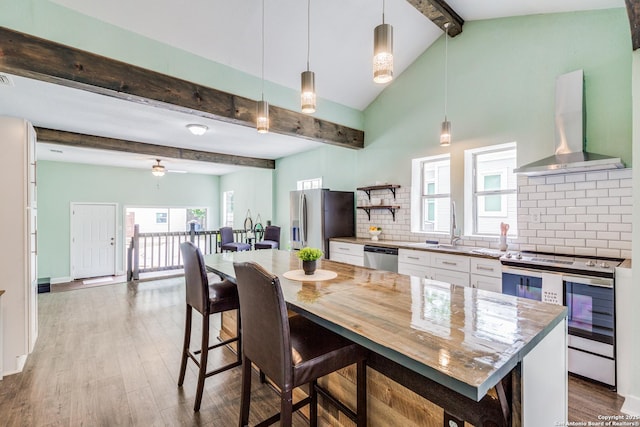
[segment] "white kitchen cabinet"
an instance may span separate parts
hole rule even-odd
[[[3,338],[2,366],[4,375],[21,372],[28,355],[33,349],[38,335],[37,296],[37,213],[36,196],[37,192],[35,150],[36,137],[33,127],[25,120],[0,116],[0,143],[4,159],[3,166],[0,170],[0,180],[3,184],[3,202],[0,211],[0,225],[2,238],[5,250],[0,258],[0,284],[6,291],[3,297],[4,323],[1,331]]]
[[[461,286],[470,286],[469,269],[470,271],[470,257],[461,255],[457,255],[446,253],[434,252],[431,257],[431,278],[435,280],[446,282]]]
[[[472,257],[470,260],[470,278],[471,286],[475,288],[501,293],[502,291],[502,266],[500,261],[496,259],[489,259]]]
[[[330,250],[330,259],[334,261],[346,263],[358,266],[364,266],[364,245],[334,241],[330,241],[329,252]]]
[[[424,278],[430,278],[431,269],[430,264],[430,260],[431,256],[430,252],[425,251],[411,250],[401,248],[398,252],[398,273]]]

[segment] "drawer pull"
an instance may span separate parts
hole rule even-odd
[[[340,247],[339,249],[341,250],[350,251],[350,248]]]
[[[442,261],[442,264],[456,266],[457,264],[456,262],[444,261]]]
[[[419,257],[411,256],[407,256],[408,259],[419,260]]]
[[[494,268],[492,268],[481,266],[477,266],[476,269],[479,270],[490,271],[494,271]]]

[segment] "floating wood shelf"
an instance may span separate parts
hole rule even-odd
[[[396,189],[401,187],[400,185],[390,184],[383,184],[385,185],[380,185],[361,187],[357,188],[357,190],[365,192],[369,198],[370,201],[371,197],[371,191],[376,190],[390,190],[393,195],[395,201],[396,195]]]
[[[368,216],[369,221],[370,219],[370,211],[373,210],[389,210],[389,212],[391,212],[394,223],[395,221],[395,216],[396,210],[400,210],[400,206],[392,205],[374,205],[370,206],[358,206],[357,209],[361,209],[365,211]]]

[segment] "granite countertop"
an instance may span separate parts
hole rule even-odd
[[[482,258],[497,259],[506,252],[495,249],[463,246],[458,246],[454,248],[449,245],[428,244],[421,242],[413,242],[386,240],[381,240],[375,241],[368,238],[342,237],[329,239],[332,241],[373,246],[426,251],[435,252],[442,252],[459,255],[479,257]]]

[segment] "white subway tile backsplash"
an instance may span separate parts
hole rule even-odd
[[[600,189],[618,188],[620,187],[620,183],[619,179],[609,179],[611,180],[602,181],[598,181],[597,184],[597,188]]]
[[[631,179],[632,177],[632,168],[623,168],[625,169],[621,169],[609,171],[609,178],[610,180],[619,179]]]
[[[595,189],[593,190],[586,190],[585,195],[586,197],[597,198],[607,197],[608,195],[608,190],[606,189]]]
[[[608,242],[603,240],[599,240],[595,239],[597,240],[586,240],[586,245],[590,247],[597,248],[608,248]]]
[[[586,176],[585,173],[576,173],[572,174],[567,174],[565,177],[565,182],[581,182],[586,180]]]
[[[598,181],[607,180],[608,178],[608,174],[605,170],[605,172],[592,172],[586,173],[586,180],[594,181]]]
[[[597,199],[593,198],[577,198],[575,201],[575,205],[578,206],[589,206],[596,205],[597,203]]]
[[[549,184],[561,184],[565,182],[565,176],[563,175],[553,175],[546,177],[546,183]]]
[[[571,183],[564,183],[562,184],[556,184],[555,187],[555,191],[571,191],[575,189],[576,185],[577,184]]]
[[[604,253],[629,256],[630,249],[633,205],[631,183],[632,169],[552,175],[543,180],[539,177],[518,177],[519,191],[525,189],[519,208],[520,229],[527,232],[520,234],[528,239],[528,244],[522,244],[522,248],[534,246],[531,250],[556,252],[592,256]],[[532,214],[540,214],[540,223],[531,223]]]
[[[584,181],[586,182],[581,182],[575,183],[575,189],[578,190],[585,190],[596,189],[597,183],[593,181]]]
[[[622,206],[610,206],[609,211],[609,213],[614,214],[632,214],[633,208],[631,205],[626,205]]]
[[[599,257],[605,257],[616,258],[620,257],[620,250],[614,249],[604,249],[598,248],[596,254]]]
[[[609,212],[609,207],[607,206],[587,206],[587,214],[608,214]]]
[[[608,225],[605,223],[594,222],[596,223],[586,223],[586,230],[589,231],[605,231],[608,229]]]

